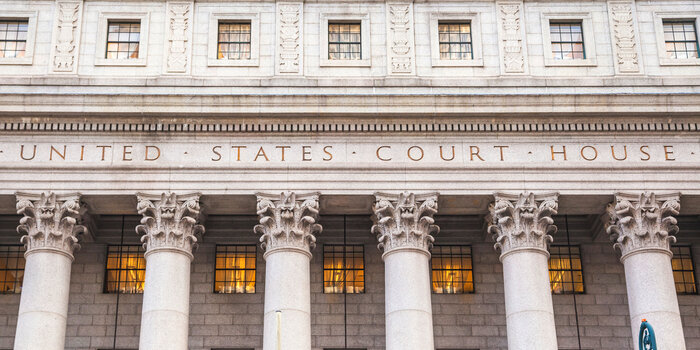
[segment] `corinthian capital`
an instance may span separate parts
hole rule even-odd
[[[266,254],[278,249],[292,249],[299,250],[310,256],[310,250],[314,248],[316,240],[314,234],[321,233],[322,227],[318,222],[319,216],[319,193],[297,194],[293,192],[283,192],[278,195],[274,194],[257,193],[257,212],[259,219],[259,224],[254,227],[254,232],[261,235],[260,240],[262,249],[266,250]]]
[[[375,223],[371,229],[372,233],[377,234],[378,248],[386,254],[396,249],[409,248],[421,250],[427,254],[432,247],[434,240],[433,234],[439,233],[439,227],[434,222],[433,216],[438,210],[438,193],[416,194],[407,192],[399,194],[375,193],[375,199],[373,210]]]
[[[180,195],[173,193],[151,194],[137,193],[138,202],[137,207],[138,213],[144,215],[136,228],[136,232],[142,235],[141,240],[147,255],[153,251],[162,249],[177,251],[193,258],[192,252],[196,248],[198,239],[205,231],[204,227],[199,223],[200,210],[199,193]]]
[[[40,194],[16,193],[17,202],[16,207],[17,213],[23,215],[17,228],[17,232],[23,235],[20,240],[25,246],[27,253],[38,250],[50,250],[67,255],[72,259],[74,251],[80,248],[78,241],[78,235],[86,232],[85,226],[80,225],[81,213],[80,194],[55,195],[57,194],[50,192]]]
[[[675,235],[679,230],[675,216],[680,212],[680,193],[658,194],[646,192],[639,194],[619,193],[615,194],[615,202],[608,205],[607,210],[609,218],[609,223],[606,230],[611,240],[615,242],[614,247],[621,250],[623,259],[631,253],[646,249],[662,250],[671,255],[670,244],[676,241]]]
[[[547,253],[548,243],[553,241],[552,234],[556,233],[557,229],[552,218],[558,211],[558,193],[536,195],[530,191],[518,195],[498,193],[495,194],[495,201],[489,208],[490,214],[488,232],[492,234],[495,241],[494,249],[501,251],[501,257],[514,250],[521,249],[536,249]]]

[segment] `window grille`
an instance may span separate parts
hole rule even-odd
[[[140,245],[109,245],[107,253],[106,278],[104,290],[105,293],[117,293],[132,294],[143,293],[144,289],[146,262],[144,256],[144,248]]]
[[[218,50],[217,59],[240,60],[247,60],[251,59],[251,22],[244,23],[220,22],[218,26]]]
[[[564,246],[552,245],[550,249],[549,269],[551,290],[555,294],[580,294],[584,293],[584,285],[580,251],[580,247],[572,245],[571,246],[565,245]]]
[[[364,293],[365,284],[364,281],[364,246],[360,245],[329,245],[324,245],[323,258],[324,263],[323,267],[324,271],[324,293],[347,293],[351,294],[358,293]]]
[[[439,38],[439,44],[440,58],[446,60],[464,60],[473,59],[473,50],[472,43],[471,26],[470,22],[453,22],[447,23],[439,22],[438,26]]]
[[[672,58],[677,59],[698,58],[698,46],[695,23],[692,19],[687,21],[663,21],[664,37],[667,55]]]
[[[694,265],[691,248],[690,246],[672,246],[671,251],[673,252],[672,267],[677,294],[698,294],[694,271]]]
[[[255,245],[217,245],[216,250],[216,265],[214,289],[214,293],[237,294],[255,293],[256,289],[256,262],[257,250]]]
[[[20,58],[25,57],[28,27],[28,20],[24,19],[22,20],[0,20],[0,58]]]
[[[432,276],[432,287],[433,293],[440,294],[453,294],[474,293],[474,287],[471,246],[463,246],[459,245],[455,246],[438,245],[433,247],[431,260]]]
[[[362,60],[361,43],[361,23],[328,23],[328,55],[330,60]]]
[[[556,60],[562,60],[585,59],[584,41],[583,37],[582,24],[581,22],[575,23],[562,23],[550,22],[550,33],[552,52],[552,57]]]
[[[106,50],[106,59],[135,59],[139,58],[140,32],[141,24],[139,22],[108,21],[108,32]]]
[[[0,245],[0,294],[10,294],[21,293],[22,287],[25,264],[24,254],[25,250],[24,246],[20,245]]]

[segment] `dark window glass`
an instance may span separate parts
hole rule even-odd
[[[552,52],[552,57],[557,60],[562,60],[585,59],[584,41],[581,22],[575,23],[560,23],[550,22],[550,33]]]
[[[109,245],[107,253],[106,275],[104,291],[107,293],[124,293],[128,294],[139,293],[143,293],[144,287],[146,263],[144,256],[144,251],[142,245]]]
[[[25,20],[0,20],[0,58],[18,58],[25,57],[28,27],[28,20],[24,19]]]
[[[677,59],[694,58],[698,58],[698,44],[696,32],[695,22],[691,20],[686,21],[663,21],[664,33],[664,37],[667,55],[672,58]]]
[[[551,289],[553,294],[580,294],[584,293],[584,285],[580,251],[580,247],[576,246],[563,246],[551,245],[550,250],[549,268]]]
[[[24,255],[25,249],[23,245],[0,245],[0,293],[7,294],[21,293],[25,263]]]
[[[323,258],[324,263],[323,267],[324,271],[324,293],[364,293],[364,246],[360,245],[324,245]]]
[[[218,48],[217,59],[240,60],[249,60],[251,57],[251,23],[232,23],[220,22],[218,30]]]
[[[695,279],[693,258],[692,257],[691,246],[673,246],[671,249],[673,253],[672,264],[674,279],[677,293],[682,294],[698,294],[697,285]]]
[[[471,29],[470,22],[452,23],[444,23],[440,22],[438,25],[439,37],[439,44],[440,58],[447,60],[465,60],[473,58],[472,41]]]
[[[432,251],[431,263],[432,273],[432,289],[435,294],[453,294],[474,293],[474,287],[471,246],[439,246],[434,247]]]
[[[216,265],[214,291],[216,293],[239,293],[243,294],[248,293],[255,293],[256,283],[256,257],[257,251],[255,245],[217,245],[216,250]]]
[[[140,28],[140,22],[132,22],[110,21],[108,23],[108,32],[106,52],[106,58],[111,59],[135,59],[139,58]]]
[[[360,23],[329,23],[328,28],[328,58],[332,60],[362,60],[361,45],[361,27]]]

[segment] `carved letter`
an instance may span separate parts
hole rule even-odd
[[[414,161],[421,161],[424,156],[424,152],[422,148],[418,146],[412,146],[407,150],[407,154],[408,158]],[[416,158],[413,157],[411,151],[413,150],[416,149],[420,152],[420,156]]]
[[[451,146],[452,150],[452,154],[451,158],[447,159],[444,157],[443,152],[443,146],[439,146],[439,151],[441,159],[445,161],[450,161],[454,160],[455,156],[455,146]]]
[[[54,152],[60,157],[64,160],[65,160],[66,150],[67,146],[65,145],[64,144],[63,153],[60,153],[52,144],[50,151],[50,160],[54,160],[52,158]]]
[[[145,160],[148,161],[154,161],[160,158],[161,152],[159,148],[159,147],[151,145],[147,146],[146,145],[145,154]],[[153,149],[157,152],[155,156],[156,157],[149,157],[150,151],[152,149]]]
[[[640,152],[647,156],[645,157],[647,158],[640,158],[640,160],[645,161],[649,161],[651,157],[650,158],[650,154],[645,150],[645,147],[647,151],[649,147],[650,146],[644,145],[640,147]]]
[[[665,159],[668,161],[673,161],[677,160],[674,158],[669,157],[672,156],[674,152],[673,151],[673,146],[670,146],[666,145],[668,146],[663,146],[665,155]]]
[[[582,147],[580,152],[581,156],[584,160],[591,161],[595,160],[597,158],[598,154],[597,150],[595,147],[588,145]],[[593,156],[591,157],[587,157],[584,153],[584,151],[587,149],[591,149],[593,152]]]
[[[568,160],[567,159],[566,150],[566,146],[562,146],[562,151],[555,151],[553,146],[554,145],[550,146],[551,154],[551,160],[554,161],[555,159],[555,154],[562,154],[564,157],[564,161]]]
[[[26,158],[24,155],[24,149],[25,145],[23,144],[22,143],[20,151],[20,155],[23,160],[33,160],[36,155],[36,153],[37,145],[33,145],[33,153],[31,157],[30,158]]]
[[[328,157],[324,157],[323,160],[326,161],[330,161],[333,159],[333,155],[330,153],[330,149],[333,147],[329,145],[324,147],[323,150],[326,155],[328,155]]]
[[[385,148],[390,149],[391,149],[391,146],[379,146],[376,151],[376,155],[379,160],[386,161],[390,161],[393,159],[391,158],[384,158],[380,155],[380,151]]]
[[[484,161],[484,159],[479,155],[480,149],[478,146],[470,146],[470,161],[473,161],[475,156],[481,160],[482,161]]]

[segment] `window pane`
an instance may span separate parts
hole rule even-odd
[[[324,268],[324,293],[364,293],[364,246],[360,245],[336,245],[328,244],[324,246],[323,254]]]
[[[20,245],[0,245],[0,294],[13,294],[21,292],[23,279],[24,267],[24,247]]]
[[[695,23],[692,19],[688,21],[663,21],[664,31],[664,38],[666,46],[667,55],[671,58],[677,59],[694,58],[698,58],[697,43],[697,39]]]
[[[250,22],[237,22],[233,23],[221,22],[219,24],[217,59],[234,60],[246,60],[250,59],[251,36],[251,26]]]
[[[473,293],[474,291],[472,272],[471,246],[434,246],[432,253],[431,261],[432,275],[432,285],[433,293],[440,294],[452,294]]]
[[[255,293],[256,279],[255,275],[256,271],[256,249],[255,245],[217,245],[215,257],[215,270],[214,293]]]
[[[549,270],[550,272],[550,282],[552,293],[557,294],[561,294],[584,293],[584,285],[580,250],[578,246],[561,246],[551,245],[550,250]]]
[[[675,246],[670,248],[673,252],[672,263],[673,274],[677,292],[681,294],[697,294],[697,285],[695,280],[694,265],[691,248],[690,246]]]
[[[0,20],[0,57],[24,57],[25,55],[26,44],[28,25],[28,19],[23,19],[21,20]]]
[[[140,22],[131,22],[109,21],[108,26],[107,41],[106,46],[107,48],[105,56],[106,58],[115,59],[135,59],[139,57],[138,53],[140,40]]]
[[[142,245],[109,245],[107,252],[104,293],[143,293],[145,278],[145,272],[146,264],[144,256],[144,251]]]
[[[562,60],[585,59],[584,42],[582,32],[582,23],[562,23],[550,22],[550,34],[552,53],[552,57],[557,60]]]
[[[439,48],[441,59],[461,60],[462,59],[472,59],[471,45],[470,22],[465,22],[445,23],[439,22],[438,27]]]
[[[332,60],[338,59],[343,60],[362,60],[361,45],[361,25],[358,23],[328,23],[328,58]]]

